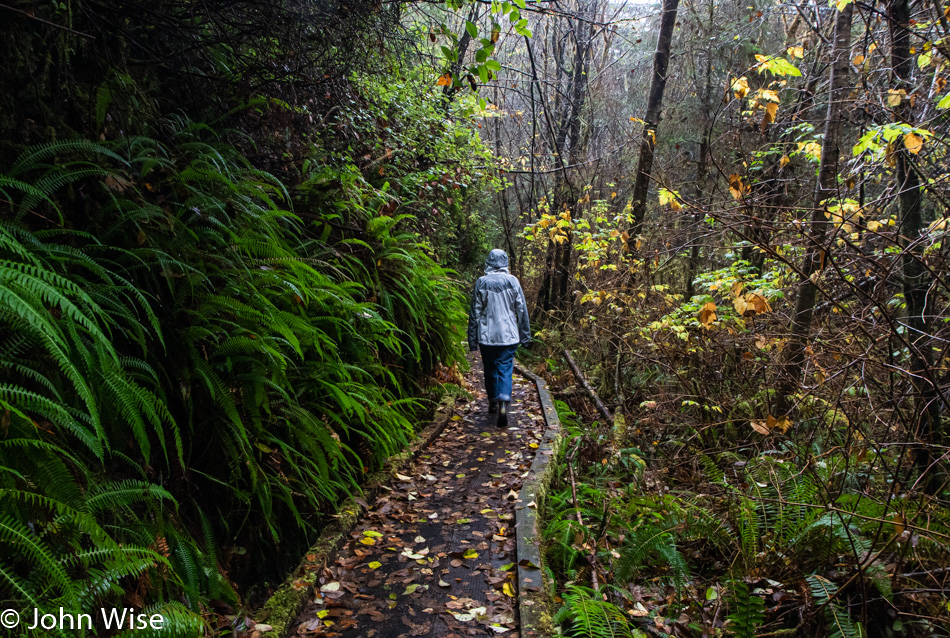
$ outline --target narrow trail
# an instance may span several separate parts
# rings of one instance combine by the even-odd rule
[[[494,415],[489,415],[479,356],[474,356],[464,383],[475,398],[456,403],[455,415],[442,433],[403,474],[396,474],[356,525],[350,537],[322,574],[317,592],[299,616],[291,635],[348,638],[407,638],[411,636],[452,637],[499,635],[518,637],[515,512],[518,493],[546,427],[534,383],[515,374],[508,429],[497,429]]]

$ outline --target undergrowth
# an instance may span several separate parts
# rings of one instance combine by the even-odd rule
[[[565,456],[572,468],[562,468],[551,489],[544,511],[545,562],[548,576],[558,582],[561,608],[555,619],[564,635],[591,637],[639,635],[640,630],[656,635],[703,636],[817,635],[833,638],[884,635],[945,635],[946,626],[924,617],[897,616],[904,603],[895,588],[895,572],[922,572],[946,564],[950,554],[950,516],[945,509],[935,508],[924,498],[889,499],[888,476],[869,472],[858,451],[852,456],[822,454],[826,441],[815,441],[809,450],[787,444],[771,449],[715,452],[692,451],[687,465],[672,476],[661,459],[630,445],[630,434],[584,423],[562,402],[558,408],[568,433]],[[936,618],[946,614],[946,598],[916,599]],[[904,521],[927,518],[927,529],[911,529]]]
[[[278,578],[296,561],[341,497],[358,492],[363,477],[410,440],[414,421],[424,413],[427,378],[459,359],[464,303],[453,272],[437,264],[404,200],[411,183],[367,180],[345,157],[304,163],[292,182],[256,168],[230,139],[235,133],[177,117],[164,120],[159,137],[137,136],[108,141],[74,139],[29,147],[0,172],[0,591],[3,607],[87,613],[102,606],[126,605],[165,616],[163,635],[194,635],[210,629],[241,629],[221,615],[240,608],[248,581]]]

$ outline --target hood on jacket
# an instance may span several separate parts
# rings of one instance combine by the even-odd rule
[[[485,273],[496,270],[507,270],[509,263],[509,258],[506,252],[501,249],[492,249],[485,261]]]

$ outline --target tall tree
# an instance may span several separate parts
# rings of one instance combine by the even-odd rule
[[[563,93],[556,93],[553,111],[559,114],[556,122],[550,128],[552,151],[557,155],[559,166],[554,178],[551,201],[551,212],[558,215],[576,205],[577,193],[570,179],[570,171],[583,155],[586,139],[582,132],[582,114],[587,100],[590,66],[596,34],[593,18],[597,13],[599,0],[586,0],[578,5],[575,13],[566,19],[567,31],[554,34],[552,45],[557,70],[556,85],[564,85]],[[549,241],[545,270],[539,298],[539,306],[546,310],[563,308],[569,298],[568,293],[572,252],[572,239],[569,231],[565,242]],[[573,49],[571,67],[567,68],[561,60],[568,43]]]
[[[779,385],[776,410],[779,415],[786,415],[792,408],[791,395],[798,389],[804,369],[806,343],[810,333],[818,289],[817,278],[827,263],[829,247],[826,242],[829,224],[827,216],[828,206],[838,194],[838,168],[840,153],[840,136],[845,100],[849,88],[848,77],[850,55],[853,3],[850,2],[837,13],[834,31],[830,85],[818,174],[804,260],[800,270],[801,278],[797,293],[792,319],[791,332],[786,348],[785,373]]]
[[[646,200],[653,166],[656,143],[656,137],[667,76],[673,32],[676,22],[679,0],[664,0],[663,9],[646,111],[644,118],[643,131],[633,193],[633,224],[632,233],[635,237],[640,231],[646,211]]]
[[[900,216],[900,240],[902,244],[902,284],[906,309],[906,339],[909,346],[911,367],[909,372],[916,390],[917,436],[928,442],[935,442],[934,437],[940,433],[940,406],[934,375],[929,339],[932,310],[928,294],[930,278],[923,261],[923,247],[918,239],[924,227],[922,211],[923,191],[908,145],[901,145],[896,152],[896,175]],[[891,45],[892,82],[895,90],[911,94],[911,82],[914,66],[910,51],[911,18],[909,0],[894,0],[888,4],[888,17]],[[913,125],[911,100],[902,100],[892,111],[899,123]],[[918,455],[918,464],[926,463],[927,453]]]

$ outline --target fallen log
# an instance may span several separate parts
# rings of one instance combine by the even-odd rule
[[[581,385],[592,401],[597,409],[604,418],[608,424],[613,424],[614,419],[611,413],[589,383],[577,364],[567,349],[563,349],[562,352],[575,377]]]

